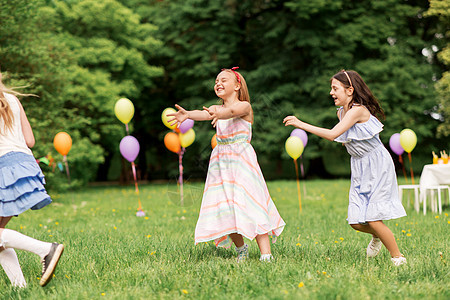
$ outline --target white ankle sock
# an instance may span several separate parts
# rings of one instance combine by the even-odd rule
[[[22,234],[16,231],[7,229],[3,229],[3,233],[0,237],[0,246],[7,248],[11,248],[28,251],[34,253],[38,255],[43,259],[49,252],[52,244],[45,242],[37,240]]]
[[[17,256],[14,249],[6,249],[0,252],[0,263],[9,279],[10,279],[12,285],[16,287],[25,288],[27,284],[22,272]]]
[[[268,254],[261,254],[260,260],[263,261],[269,261],[273,258],[271,254],[270,253]]]

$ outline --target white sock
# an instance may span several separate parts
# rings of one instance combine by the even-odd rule
[[[0,252],[0,263],[9,279],[10,279],[12,285],[16,287],[25,288],[27,284],[22,272],[17,256],[14,249],[6,249]]]
[[[271,254],[270,253],[268,254],[261,254],[260,261],[269,261],[273,258]]]
[[[28,251],[34,253],[38,255],[43,259],[49,252],[52,244],[45,242],[37,240],[22,234],[16,231],[8,229],[3,229],[3,233],[0,237],[0,246],[3,246],[5,248],[11,248]]]

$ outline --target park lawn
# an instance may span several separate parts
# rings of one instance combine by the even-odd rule
[[[52,195],[54,204],[38,211],[28,211],[10,222],[7,227],[39,239],[64,243],[66,249],[56,271],[54,279],[44,288],[38,285],[41,268],[37,255],[17,250],[28,288],[21,290],[12,289],[4,272],[0,276],[0,299],[246,299],[429,299],[449,299],[449,235],[450,221],[447,201],[442,215],[417,213],[404,202],[408,217],[386,222],[395,235],[401,251],[408,258],[408,266],[395,267],[391,264],[389,253],[384,247],[376,258],[368,259],[364,253],[371,236],[352,230],[346,221],[349,180],[312,180],[303,182],[302,191],[302,211],[300,215],[296,181],[279,181],[267,182],[270,192],[280,213],[287,225],[276,243],[271,246],[276,260],[272,263],[259,263],[259,252],[255,241],[247,241],[250,245],[250,258],[246,263],[236,264],[234,249],[216,249],[212,242],[194,245],[194,231],[200,207],[203,183],[186,183],[184,188],[185,200],[181,206],[176,184],[140,184],[140,197],[147,217],[136,217],[137,199],[133,186],[88,187],[83,190]]]

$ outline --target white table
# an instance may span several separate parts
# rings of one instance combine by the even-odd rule
[[[431,188],[444,185],[450,185],[450,163],[448,164],[431,164],[425,165],[422,171],[420,178],[420,193],[421,201],[424,201],[424,215],[426,212],[426,199],[427,195],[426,191]]]

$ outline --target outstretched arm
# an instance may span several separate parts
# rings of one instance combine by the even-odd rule
[[[186,110],[182,107],[177,104],[175,106],[178,110],[179,111],[173,114],[167,114],[167,116],[172,117],[174,117],[172,119],[168,120],[169,124],[172,125],[176,124],[178,126],[184,121],[187,119],[191,119],[195,121],[198,121],[211,120],[211,117],[209,113],[203,110],[198,110],[188,111]]]
[[[26,143],[29,148],[32,148],[35,144],[35,140],[33,132],[30,124],[28,120],[22,105],[21,105],[20,101],[16,98],[19,105],[20,111],[20,118],[22,130],[25,140]]]
[[[322,128],[304,122],[300,120],[294,116],[289,116],[284,119],[283,122],[287,126],[291,125],[309,132],[318,136],[326,139],[332,141],[349,129],[356,123],[360,121],[365,121],[369,112],[365,108],[361,107],[354,107],[347,112],[341,121],[337,124],[331,129]]]
[[[251,113],[251,107],[250,103],[245,101],[241,101],[227,108],[223,107],[218,109],[215,105],[209,108],[205,107],[202,108],[210,115],[212,120],[211,124],[215,127],[218,120],[221,119],[227,119],[237,117],[242,117],[247,115]]]

